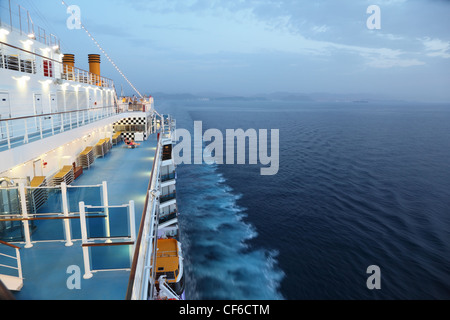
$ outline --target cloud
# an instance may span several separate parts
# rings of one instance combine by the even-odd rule
[[[372,68],[383,69],[399,67],[403,68],[424,65],[426,62],[421,61],[414,57],[415,54],[403,51],[398,49],[384,48],[371,48],[367,47],[346,45],[338,44],[329,44],[339,50],[349,52],[347,53],[358,55],[365,60],[364,64],[367,66]]]
[[[184,26],[177,24],[174,23],[170,24],[163,24],[165,25],[160,24],[156,24],[152,23],[154,24],[147,24],[143,25],[144,28],[160,30],[165,30],[184,31],[198,31],[201,29],[197,28]]]
[[[371,55],[367,56],[368,60],[367,65],[374,68],[383,69],[398,67],[402,67],[403,68],[424,65],[426,63],[417,59],[382,56],[377,56]]]
[[[330,28],[326,25],[323,25],[319,26],[314,26],[311,28],[314,34],[315,33],[324,33],[328,31],[329,29]]]
[[[439,39],[423,38],[425,39],[419,39],[423,44],[425,47],[425,51],[427,52],[427,56],[433,57],[450,58],[450,42],[443,41]]]
[[[367,18],[366,7],[374,1],[356,4],[352,1],[343,1],[338,4],[332,1],[317,0],[313,3],[294,0],[257,0],[235,1],[212,0],[161,1],[155,0],[134,0],[131,7],[141,12],[146,12],[153,18],[141,26],[147,30],[151,29],[156,30],[165,37],[158,40],[158,45],[168,48],[172,47],[174,52],[199,55],[230,54],[257,54],[274,55],[281,53],[301,55],[307,61],[318,59],[331,62],[341,58],[351,67],[357,66],[378,69],[415,67],[425,65],[423,51],[421,56],[414,47],[415,37],[407,36],[392,28],[388,31],[367,33],[365,22]],[[446,56],[447,47],[440,43],[429,41],[429,56]],[[403,6],[407,0],[379,0],[376,4],[391,8]],[[119,3],[125,0],[112,0]],[[159,34],[152,33],[153,38]],[[177,38],[176,43],[170,40]]]
[[[399,5],[403,4],[407,2],[407,0],[379,0],[375,2],[378,3],[376,4],[382,6],[387,5],[387,6],[394,5]],[[368,2],[373,2],[373,0],[369,0]]]
[[[390,33],[388,34],[384,33],[376,32],[376,36],[381,38],[384,39],[395,41],[396,40],[404,40],[405,38],[405,37],[397,35],[391,34]]]

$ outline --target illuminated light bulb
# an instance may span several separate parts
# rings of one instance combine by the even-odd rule
[[[24,41],[20,41],[25,45],[29,45],[29,46],[33,45],[34,42],[31,40],[28,40]]]
[[[30,79],[30,77],[28,76],[23,76],[19,78],[15,77],[11,77],[15,80],[20,81],[29,81]]]
[[[44,85],[48,85],[53,82],[52,81],[52,80],[47,80],[43,81],[38,81],[42,84]]]

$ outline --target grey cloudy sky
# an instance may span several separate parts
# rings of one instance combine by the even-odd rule
[[[80,5],[82,21],[129,78],[142,92],[149,93],[160,91],[174,93],[189,92],[194,93],[211,91],[233,94],[253,94],[286,91],[305,93],[323,92],[338,93],[372,93],[394,98],[433,101],[450,101],[450,1],[438,0],[255,0],[184,0],[180,1],[142,0],[108,0],[83,1],[70,0],[66,3]],[[44,23],[63,39],[64,50],[77,54],[79,67],[88,67],[84,54],[96,52],[96,48],[82,30],[68,30],[65,26],[68,16],[59,0],[21,1],[25,7],[38,8],[46,17]],[[381,30],[369,30],[365,24],[370,15],[366,11],[369,5],[378,5],[381,9]],[[122,83],[120,77],[104,59],[103,69],[105,74]]]

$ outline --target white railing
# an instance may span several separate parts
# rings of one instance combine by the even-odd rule
[[[145,207],[135,251],[126,298],[128,300],[144,300],[153,299],[154,295],[156,269],[155,271],[159,215],[158,201],[159,193],[159,180],[162,151],[161,139],[159,139],[157,147],[155,159],[153,163],[152,175],[150,181],[146,200]]]
[[[23,279],[23,276],[21,263],[20,248],[2,241],[0,241],[0,248],[11,248],[15,249],[15,256],[10,255],[3,253],[0,252],[0,256],[13,260],[11,264],[6,265],[2,264],[0,264],[0,268],[16,270],[17,272],[17,276],[19,279]],[[4,274],[6,273],[0,272],[0,274]]]
[[[62,71],[61,75],[61,79],[73,81],[85,84],[93,85],[106,88],[113,88],[114,84],[112,80],[89,72],[78,68],[69,66],[70,65],[61,64],[60,66]]]
[[[11,208],[10,212],[0,212],[0,223],[14,221],[18,221],[22,222],[22,229],[23,239],[17,240],[23,242],[26,249],[32,248],[34,243],[42,242],[42,243],[55,241],[64,242],[66,246],[73,246],[73,241],[81,239],[73,239],[72,233],[72,229],[70,221],[80,219],[80,215],[77,208],[68,206],[76,200],[78,203],[83,200],[84,192],[98,192],[98,198],[103,206],[108,206],[108,200],[107,183],[105,182],[99,185],[81,186],[73,186],[67,185],[63,181],[59,186],[31,187],[20,183],[18,187],[10,187],[0,189],[1,192],[13,192],[18,195],[18,204],[11,204]],[[64,238],[59,239],[37,240],[33,238],[30,232],[30,224],[34,221],[46,221],[56,220],[64,221],[60,226]],[[36,192],[47,194],[51,192],[57,193],[62,205],[60,207],[59,202],[49,203],[46,197],[45,202],[49,207],[47,212],[36,213],[34,209],[29,207],[34,203],[33,197]],[[108,225],[107,213],[103,214],[96,213],[91,215],[97,218],[105,218],[106,225]],[[54,230],[56,235],[59,230]],[[80,191],[75,194],[78,189]]]
[[[108,107],[96,108],[47,114],[0,120],[0,152],[6,150],[39,140],[70,130],[84,126],[89,124],[115,115],[117,111],[113,105]]]
[[[90,252],[90,248],[95,247],[122,246],[132,246],[133,248],[130,252],[134,254],[134,248],[136,242],[135,221],[135,210],[134,201],[130,201],[129,204],[114,206],[93,206],[87,205],[83,202],[79,202],[81,232],[82,238],[82,247],[84,264],[85,270],[84,279],[89,279],[93,277],[93,272],[125,270],[123,269],[96,270],[92,268],[91,269],[90,256],[94,253]],[[111,237],[109,222],[110,215],[109,210],[114,208],[126,208],[128,212],[129,232],[129,237]],[[86,209],[97,209],[104,210],[106,215],[105,224],[106,236],[100,239],[90,238],[88,235],[88,231],[86,217]],[[130,261],[132,258],[132,254],[130,254]]]
[[[166,276],[160,276],[158,282],[159,282],[160,290],[160,295],[161,297],[165,297],[167,299],[176,300],[180,300],[180,298],[170,287],[167,283],[166,280]]]
[[[119,102],[118,105],[119,110],[123,112],[143,112],[148,113],[153,111],[153,107],[151,103],[145,102],[137,103],[133,103]]]
[[[22,5],[15,4],[10,0],[6,1],[0,1],[0,27],[12,32],[15,27],[21,35],[25,35],[32,39],[52,47],[56,46],[60,47],[60,40],[54,35],[48,32],[44,29],[36,25],[35,24],[28,10],[21,6]]]
[[[32,54],[28,54],[22,52],[15,54],[12,52],[7,52],[3,46],[0,49],[0,68],[17,71],[30,74],[37,74],[36,66],[36,62]]]
[[[104,88],[114,89],[114,83],[111,79],[97,75],[79,68],[65,64],[61,62],[30,51],[25,50],[7,43],[0,41],[0,68],[21,72],[28,74],[34,74],[45,77],[43,79],[66,80],[84,84],[93,85]]]

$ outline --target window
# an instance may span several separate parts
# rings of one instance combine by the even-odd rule
[[[43,61],[44,76],[49,77],[53,77],[53,65],[52,61],[46,60]]]

